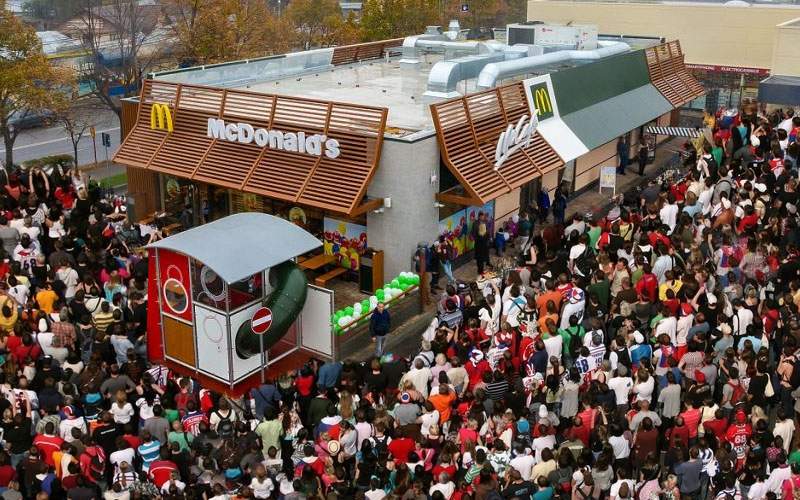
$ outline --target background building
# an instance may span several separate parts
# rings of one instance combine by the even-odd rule
[[[749,3],[738,1],[719,3],[693,2],[627,2],[540,0],[531,0],[528,4],[528,19],[564,23],[591,23],[597,25],[601,33],[642,34],[656,34],[669,40],[679,39],[686,58],[686,65],[704,86],[708,93],[686,106],[690,108],[715,110],[720,106],[738,106],[742,98],[757,98],[758,82],[770,75],[800,75],[800,67],[796,56],[800,32],[797,21],[800,16],[800,6],[781,3]]]

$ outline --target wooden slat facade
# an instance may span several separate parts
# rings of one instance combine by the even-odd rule
[[[127,167],[127,191],[130,197],[135,200],[134,212],[132,216],[136,219],[142,218],[158,209],[159,194],[158,177],[156,173],[134,167]],[[126,99],[121,101],[122,110],[121,131],[123,140],[133,131],[138,120],[139,106],[137,101]]]
[[[158,172],[350,215],[357,210],[379,161],[387,115],[387,108],[373,107],[235,90],[148,80],[143,85],[136,124],[113,159],[122,164],[151,172]],[[207,120],[211,117],[223,118],[226,122],[245,122],[256,128],[276,129],[285,132],[304,132],[308,135],[324,134],[340,143],[340,155],[335,159],[313,155],[214,139],[207,137]],[[174,126],[173,132],[151,129],[150,115],[153,104],[166,104],[170,108]]]
[[[470,198],[485,203],[501,195],[509,192],[553,170],[560,168],[564,163],[555,151],[539,134],[535,134],[530,145],[516,152],[496,171],[494,167],[494,153],[499,136],[509,124],[515,124],[520,117],[531,114],[522,81],[508,85],[438,103],[431,105],[431,113],[437,133],[441,153],[445,163],[459,181]]]
[[[332,65],[340,65],[353,63],[364,60],[377,59],[383,57],[385,53],[385,49],[402,45],[403,38],[396,38],[387,40],[334,47],[332,61]]]
[[[685,67],[684,56],[681,49],[680,42],[676,40],[646,49],[647,64],[652,83],[673,106],[677,107],[681,106],[705,93],[704,88]]]

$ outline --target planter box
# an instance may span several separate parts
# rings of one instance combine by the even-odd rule
[[[369,330],[369,321],[350,329],[343,334],[335,337],[335,354],[336,360],[343,360],[358,354],[367,347],[371,345]],[[416,287],[400,297],[392,301],[388,310],[391,314],[392,332],[398,329],[398,327],[422,312],[419,295],[419,288]]]

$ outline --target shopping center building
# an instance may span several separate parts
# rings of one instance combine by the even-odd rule
[[[617,165],[617,138],[628,140],[633,154],[646,124],[668,126],[674,110],[704,94],[703,88],[685,67],[680,43],[647,36],[599,36],[596,26],[519,26],[506,37],[511,42],[462,40],[459,31],[430,29],[426,34],[388,41],[310,51],[155,74],[144,85],[139,98],[125,103],[123,117],[124,142],[114,160],[129,167],[128,180],[136,219],[157,211],[198,224],[241,211],[259,211],[287,217],[323,239],[326,253],[337,254],[340,265],[356,270],[367,247],[383,251],[386,278],[412,268],[416,245],[443,235],[452,240],[458,253],[467,254],[473,247],[471,224],[484,211],[498,226],[534,200],[541,187],[551,193],[560,184],[571,193],[596,186],[602,167]]]
[[[644,34],[656,34],[670,40],[679,39],[685,55],[687,68],[706,88],[707,93],[685,106],[691,109],[715,111],[720,107],[739,107],[741,100],[758,99],[759,83],[769,76],[800,77],[797,49],[800,39],[800,6],[780,1],[678,1],[528,0],[528,19],[562,23],[591,23],[597,25],[601,33]],[[762,96],[761,102],[771,102],[770,98]]]

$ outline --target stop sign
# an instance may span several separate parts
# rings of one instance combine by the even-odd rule
[[[251,328],[254,334],[265,334],[269,329],[272,322],[272,313],[270,309],[265,307],[261,307],[253,313],[251,320]]]

